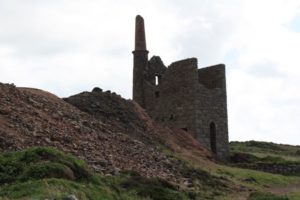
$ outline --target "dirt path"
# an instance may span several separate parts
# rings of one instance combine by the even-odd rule
[[[240,193],[235,194],[231,196],[230,195],[230,199],[235,200],[247,200],[250,194],[250,192],[242,192]]]
[[[262,191],[269,192],[278,195],[283,195],[295,192],[299,192],[300,190],[300,181],[298,182],[290,185],[284,186],[271,186],[268,188],[263,189]],[[237,193],[230,196],[230,199],[235,200],[246,200],[248,199],[251,192],[239,192],[241,193]]]
[[[279,195],[284,195],[289,193],[298,192],[300,191],[300,180],[299,182],[286,186],[282,186],[280,187],[276,186],[268,188],[265,190],[268,192]]]

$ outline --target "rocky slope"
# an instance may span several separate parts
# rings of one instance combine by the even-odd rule
[[[150,117],[138,105],[131,101],[126,100],[117,95],[97,89],[92,92],[85,92],[65,99],[65,101],[50,93],[36,89],[24,88],[18,88],[13,85],[5,84],[0,84],[0,151],[24,149],[33,146],[51,146],[78,156],[86,161],[92,169],[106,175],[118,173],[121,170],[133,170],[138,172],[145,177],[153,177],[157,176],[174,183],[180,183],[185,181],[180,172],[180,167],[183,163],[172,156],[165,153],[165,148],[180,155],[192,158],[211,158],[210,153],[199,145],[199,144],[192,136],[185,132],[180,130],[172,130],[161,126],[152,121]]]

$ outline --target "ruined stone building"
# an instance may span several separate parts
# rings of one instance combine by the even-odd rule
[[[144,24],[144,20],[139,14],[136,18],[135,37],[135,49],[133,52],[134,57],[133,72],[133,100],[140,104],[148,113],[155,120],[167,126],[180,128],[194,135],[199,141],[203,145],[217,155],[221,159],[225,159],[228,155],[228,129],[225,67],[224,63],[199,69],[197,68],[197,58],[190,58],[174,62],[170,66],[166,67],[159,56],[154,56],[148,61],[148,51],[146,48],[146,42]]]

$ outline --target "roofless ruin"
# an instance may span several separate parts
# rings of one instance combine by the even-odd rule
[[[167,126],[180,128],[193,134],[199,141],[203,145],[214,153],[221,159],[226,159],[228,155],[228,127],[225,65],[221,64],[198,69],[196,58],[190,58],[183,60],[177,61],[166,67],[159,56],[154,56],[148,61],[148,51],[146,47],[146,39],[145,35],[144,20],[139,14],[136,18],[135,37],[135,49],[133,52],[134,57],[133,72],[133,100],[143,107],[153,119]]]

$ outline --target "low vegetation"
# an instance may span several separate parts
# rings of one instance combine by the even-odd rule
[[[289,200],[289,198],[285,196],[281,196],[275,195],[271,193],[259,192],[255,192],[253,193],[249,196],[249,200]]]
[[[295,162],[300,163],[300,146],[296,146],[280,144],[277,144],[270,142],[248,141],[246,142],[231,142],[230,145],[230,152],[233,153],[244,153],[248,155],[252,156],[252,159],[257,159],[253,161],[281,162],[279,163],[286,162]]]
[[[278,144],[267,142],[247,141],[249,142],[230,142],[230,154],[231,164],[239,167],[252,169],[281,174],[288,175],[296,175],[300,176],[300,156],[299,154],[300,150],[300,146],[295,146]]]
[[[250,170],[231,167],[220,165],[215,165],[216,170],[209,171],[199,168],[202,166],[191,166],[186,162],[182,161],[180,174],[187,179],[180,188],[159,178],[146,178],[133,171],[123,171],[118,175],[105,177],[92,173],[84,162],[71,155],[69,155],[55,149],[44,147],[36,147],[20,151],[4,153],[0,156],[0,199],[6,200],[19,199],[50,199],[65,200],[69,195],[74,195],[81,200],[95,200],[99,199],[116,200],[152,200],[159,200],[218,199],[229,199],[225,197],[236,192],[247,192],[251,193],[249,200],[273,199],[276,200],[295,200],[300,197],[299,191],[295,191],[286,195],[277,196],[270,193],[263,192],[265,188],[273,185],[282,186],[289,185],[299,180],[297,177],[272,174]]]
[[[166,200],[179,200],[190,199],[187,193],[181,191],[169,183],[158,178],[151,178],[153,179],[144,178],[138,174],[133,172],[124,172],[117,176],[111,177],[104,177],[91,173],[85,163],[70,155],[65,154],[52,148],[38,147],[16,152],[5,153],[0,156],[0,199],[59,199],[63,200],[68,196],[74,194],[79,200],[116,199],[128,200],[143,199]]]

